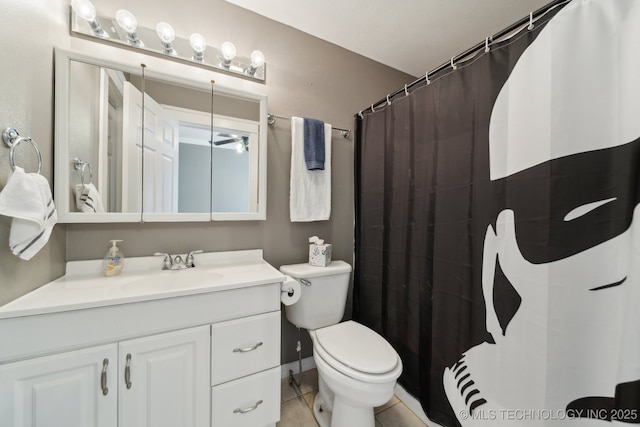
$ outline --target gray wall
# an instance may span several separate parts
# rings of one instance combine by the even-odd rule
[[[268,184],[267,221],[248,222],[115,224],[90,224],[58,225],[50,244],[29,264],[13,257],[8,250],[9,219],[0,217],[0,303],[8,301],[63,274],[63,261],[101,258],[107,250],[109,239],[124,239],[121,249],[128,256],[145,256],[157,251],[181,253],[194,249],[213,251],[263,248],[265,259],[276,267],[284,264],[306,262],[308,254],[307,238],[315,234],[333,244],[333,258],[353,262],[353,139],[344,140],[337,131],[333,133],[332,215],[330,221],[307,223],[290,223],[289,215],[290,126],[288,120],[278,120],[268,131]],[[195,76],[211,75],[217,83],[268,94],[269,110],[276,114],[315,117],[342,128],[354,128],[353,113],[415,79],[414,78],[278,23],[266,19],[220,0],[187,0],[172,2],[121,0],[94,0],[97,10],[114,17],[116,9],[125,8],[133,12],[142,26],[153,27],[161,19],[170,22],[180,37],[198,31],[206,37],[209,45],[219,45],[226,40],[232,41],[240,54],[246,55],[254,49],[262,49],[267,59],[267,82],[263,84],[191,67]],[[4,16],[3,39],[0,49],[4,63],[0,72],[0,97],[3,101],[2,126],[14,125],[40,142],[45,158],[44,174],[51,180],[53,163],[52,50],[54,45],[101,56],[141,58],[151,70],[156,66],[170,69],[163,60],[141,56],[131,50],[116,48],[69,36],[67,2],[63,0],[48,1],[34,0],[0,0],[0,16]],[[283,318],[282,362],[296,360],[295,345],[297,331]],[[0,147],[0,186],[5,185],[8,174],[8,150]],[[304,356],[311,355],[311,346],[305,332],[303,336]],[[11,58],[12,66],[6,66],[7,58]]]
[[[15,127],[23,136],[31,136],[41,150],[44,162],[42,174],[51,182],[53,177],[53,45],[64,47],[69,43],[67,15],[67,6],[61,1],[23,0],[0,0],[0,15],[3,19],[0,49],[0,128]],[[11,219],[0,215],[0,304],[5,303],[40,286],[45,283],[64,274],[66,226],[55,226],[49,243],[29,262],[18,259],[9,251],[9,238]],[[28,171],[35,171],[37,167],[33,150],[24,143],[17,154],[17,163]],[[0,189],[4,187],[10,174],[9,151],[4,142],[0,142]]]

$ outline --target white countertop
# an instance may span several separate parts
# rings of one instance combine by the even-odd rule
[[[102,260],[78,261],[68,262],[65,275],[5,305],[0,307],[0,319],[98,307],[227,290],[273,283],[283,282],[285,278],[278,270],[263,260],[263,254],[261,249],[252,250],[204,253],[195,255],[196,267],[182,270],[161,270],[162,257],[139,257],[125,258],[123,273],[119,276],[105,277],[102,272]]]

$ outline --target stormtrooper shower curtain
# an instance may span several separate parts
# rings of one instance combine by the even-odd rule
[[[430,419],[446,426],[595,426],[640,424],[640,0],[573,0],[509,39],[492,45],[490,51],[444,72],[418,88],[359,120],[356,156],[356,255],[353,317],[381,333],[398,351],[405,367],[399,383],[418,398]]]

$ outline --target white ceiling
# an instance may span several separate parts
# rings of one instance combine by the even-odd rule
[[[255,0],[225,0],[234,4],[317,37],[414,76],[420,76],[440,65],[490,36],[495,34],[548,3],[551,0],[279,0],[275,1]]]

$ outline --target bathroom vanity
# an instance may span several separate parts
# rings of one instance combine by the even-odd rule
[[[250,427],[275,426],[280,414],[280,286],[285,277],[262,259],[262,250],[199,254],[196,258],[196,267],[177,271],[161,271],[161,259],[154,257],[127,258],[122,276],[102,277],[102,260],[68,262],[66,275],[0,308],[0,426],[126,427],[143,426],[243,426]]]

